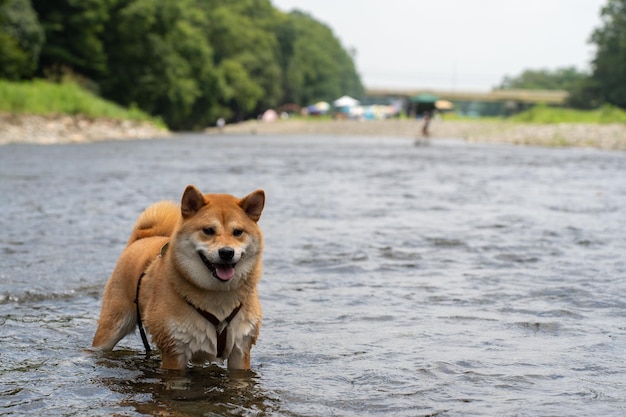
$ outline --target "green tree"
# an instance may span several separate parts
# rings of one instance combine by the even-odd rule
[[[588,74],[584,72],[579,71],[574,67],[567,67],[551,71],[546,69],[534,70],[525,70],[519,76],[513,77],[505,76],[500,85],[496,88],[503,89],[533,89],[556,90],[563,90],[570,91],[579,83],[583,80],[588,78]]]
[[[296,11],[289,14],[287,19],[277,28],[277,36],[280,42],[280,50],[282,55],[280,61],[284,67],[285,80],[284,85],[286,101],[294,102],[303,105],[309,104],[321,100],[331,100],[345,94],[361,98],[364,89],[354,66],[352,58],[345,50],[329,28],[304,13]]]
[[[601,10],[602,25],[594,31],[590,41],[596,45],[596,55],[592,62],[592,80],[591,85],[586,91],[596,95],[599,102],[605,102],[619,107],[626,108],[626,0],[608,0],[607,4]]]
[[[241,120],[250,114],[258,113],[282,103],[283,98],[282,83],[282,71],[278,61],[278,42],[272,28],[278,12],[273,8],[268,0],[198,0],[199,4],[206,14],[209,22],[208,29],[209,40],[214,49],[215,64],[220,70],[222,89],[219,96],[220,103],[230,108],[230,116]]]
[[[101,79],[102,88],[105,96],[125,105],[135,104],[144,111],[162,117],[169,126],[175,129],[186,129],[203,127],[217,117],[215,96],[218,86],[217,74],[213,62],[212,51],[203,28],[207,26],[206,16],[194,6],[193,0],[166,1],[158,0],[119,0],[112,11],[112,16],[103,41],[109,54],[109,70],[107,76]]]
[[[107,57],[102,40],[102,36],[105,26],[109,19],[109,11],[111,0],[32,0],[34,9],[37,13],[45,31],[46,41],[41,54],[40,65],[40,73],[58,75],[65,71],[69,71],[81,74],[90,78],[106,72]]]
[[[603,102],[600,98],[600,92],[599,83],[593,78],[590,76],[580,80],[572,85],[571,89],[567,91],[570,93],[568,100],[568,105],[574,108],[583,109],[593,109],[599,107]]]
[[[135,105],[152,115],[159,116],[173,129],[194,129],[213,124],[218,117],[245,119],[286,102],[306,104],[322,99],[331,100],[343,94],[362,96],[363,87],[354,66],[353,57],[345,50],[329,28],[303,13],[286,14],[275,9],[269,0],[0,0],[0,77],[25,77],[34,69],[39,56],[38,74],[57,79],[68,73],[105,97],[126,106]]]
[[[45,39],[43,30],[29,0],[5,0],[0,3],[0,77],[14,80],[31,77],[37,68],[41,49]]]
[[[229,59],[225,59],[219,65],[220,80],[223,84],[221,90],[220,100],[225,107],[224,116],[228,118],[233,118],[237,120],[242,120],[247,115],[253,112],[263,94],[262,88],[250,78],[250,75],[241,62]]]

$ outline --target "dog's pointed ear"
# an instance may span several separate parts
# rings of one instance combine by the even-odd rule
[[[239,205],[246,213],[250,219],[256,222],[260,219],[262,211],[264,207],[265,201],[265,194],[263,190],[256,190],[240,200]]]
[[[204,197],[202,193],[193,185],[188,185],[183,194],[181,204],[181,211],[182,217],[186,219],[192,216],[198,212],[205,204]]]

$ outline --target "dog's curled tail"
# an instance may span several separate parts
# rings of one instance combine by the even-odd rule
[[[127,243],[127,246],[140,239],[157,236],[167,237],[171,236],[177,225],[181,217],[181,209],[176,203],[169,201],[162,201],[154,204],[145,209],[140,215],[134,227],[131,235]]]

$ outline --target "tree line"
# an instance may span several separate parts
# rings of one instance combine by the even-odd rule
[[[125,106],[136,107],[161,118],[173,129],[196,129],[211,125],[220,117],[230,120],[242,120],[286,103],[305,105],[321,100],[330,100],[345,94],[362,97],[364,89],[352,57],[328,27],[302,12],[283,13],[274,7],[269,0],[0,0],[0,79],[23,80],[39,77],[55,80],[70,78],[100,95]]]
[[[505,77],[497,88],[506,89],[561,89],[569,92],[569,105],[575,108],[586,109],[596,108],[607,104],[626,109],[626,0],[608,0],[606,5],[600,10],[601,26],[595,29],[590,37],[589,42],[596,46],[595,56],[590,63],[591,68],[589,72],[579,70],[574,67],[559,68],[553,71],[543,69],[537,70],[527,70],[514,77]]]

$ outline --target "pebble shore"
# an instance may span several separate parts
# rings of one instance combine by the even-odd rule
[[[73,116],[67,115],[49,116],[18,114],[6,114],[0,114],[0,145],[11,143],[50,144],[85,143],[107,140],[144,139],[169,136],[170,132],[147,122],[127,120],[101,119],[93,119],[83,116]]]
[[[614,150],[626,150],[626,125],[620,124],[535,124],[515,123],[504,121],[458,121],[434,120],[430,126],[430,138],[457,138],[472,142],[506,143],[523,145],[591,147]],[[272,122],[252,121],[228,125],[221,130],[217,128],[209,128],[205,132],[215,134],[223,133],[228,134],[312,134],[335,135],[373,135],[381,137],[401,137],[421,139],[421,120],[393,119],[389,120],[361,121],[347,120],[281,120]]]
[[[522,145],[590,147],[611,150],[626,150],[626,124],[530,124],[501,121],[462,121],[434,120],[430,127],[430,139],[445,138],[455,138],[473,142],[506,143]],[[104,119],[92,119],[82,116],[61,115],[57,116],[47,116],[16,114],[0,114],[0,145],[12,143],[48,144],[85,143],[107,140],[144,139],[172,136],[171,132],[146,122]],[[340,120],[309,120],[295,119],[270,122],[250,121],[227,125],[223,128],[209,128],[204,131],[209,134],[306,134],[399,137],[422,139],[421,131],[422,123],[417,120],[400,119],[368,121]]]

